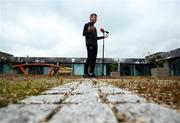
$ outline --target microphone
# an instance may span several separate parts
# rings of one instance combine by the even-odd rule
[[[106,33],[109,34],[109,32],[104,30],[103,28],[100,28],[100,30],[102,33]]]

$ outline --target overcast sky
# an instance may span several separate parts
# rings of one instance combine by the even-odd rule
[[[89,21],[89,15],[92,13],[97,13],[98,17],[97,23],[95,25],[98,31],[98,36],[102,35],[99,30],[102,27],[110,32],[110,36],[105,41],[105,57],[112,58],[134,58],[145,57],[146,55],[160,51],[166,51],[178,48],[180,48],[180,0],[0,0],[0,51],[6,52],[14,55],[15,56],[30,56],[67,57],[86,57],[86,53],[85,40],[82,34],[84,24]],[[98,40],[98,57],[102,57],[102,40]]]

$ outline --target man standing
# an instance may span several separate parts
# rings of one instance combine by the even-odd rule
[[[97,19],[97,14],[93,13],[90,16],[90,22],[86,23],[84,26],[83,32],[83,36],[85,36],[86,42],[87,52],[87,56],[88,56],[86,61],[84,69],[84,73],[83,77],[87,78],[90,77],[96,77],[94,73],[95,66],[96,62],[97,52],[98,49],[97,40],[101,39],[106,38],[109,36],[107,35],[99,37],[97,35],[97,31],[94,25],[96,23]]]

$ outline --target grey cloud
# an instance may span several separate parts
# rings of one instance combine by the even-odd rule
[[[97,29],[104,27],[110,31],[110,36],[105,44],[106,48],[106,57],[144,57],[149,52],[153,53],[157,51],[164,51],[178,48],[180,40],[180,0],[154,0],[150,1],[138,0],[139,1],[131,0],[93,0],[89,1],[79,0],[75,1],[71,0],[4,0],[0,2],[1,12],[0,24],[2,27],[6,21],[13,25],[8,24],[3,31],[7,32],[14,27],[22,28],[26,36],[20,41],[15,39],[16,36],[6,35],[0,32],[0,40],[1,44],[0,49],[4,51],[10,51],[10,49],[16,49],[15,47],[27,48],[32,55],[41,55],[41,52],[49,53],[49,55],[56,56],[78,56],[76,57],[86,56],[84,37],[82,37],[82,32],[83,24],[89,20],[89,14],[95,11],[98,15],[98,21],[96,25]],[[50,31],[48,28],[48,24],[44,24],[44,28],[31,27],[29,23],[24,23],[23,18],[24,16],[28,16],[32,17],[35,24],[40,20],[45,19],[40,22],[46,22],[46,19],[51,18],[49,22],[55,23]],[[99,41],[99,52],[98,57],[101,57],[102,51],[102,41]],[[18,51],[13,51],[18,55],[24,55],[25,53]],[[36,53],[38,49],[41,50],[40,54]],[[54,26],[61,26],[56,29]],[[12,43],[17,45],[7,45]],[[102,35],[99,31],[98,35]]]

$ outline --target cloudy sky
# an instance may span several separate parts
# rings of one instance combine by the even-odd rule
[[[82,34],[84,24],[89,21],[89,14],[96,12],[99,18],[96,25],[97,30],[102,27],[110,32],[109,38],[105,40],[105,57],[122,58],[139,57],[143,57],[147,55],[153,53],[160,51],[166,51],[178,48],[180,48],[180,0],[0,0],[0,51],[2,51],[13,54],[15,56],[27,56],[71,57],[86,57],[86,53],[85,40]],[[98,57],[102,57],[102,39],[98,43]],[[99,31],[98,36],[102,35]]]

